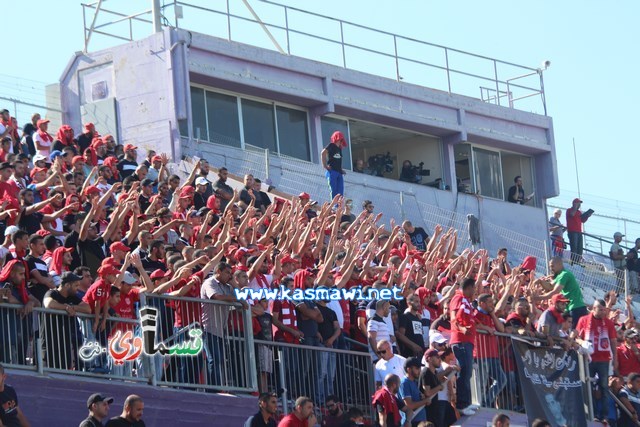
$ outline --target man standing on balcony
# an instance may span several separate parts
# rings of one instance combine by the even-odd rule
[[[508,201],[512,203],[521,204],[526,204],[533,197],[525,197],[525,192],[523,186],[523,182],[521,176],[516,176],[514,179],[515,186],[510,187],[508,194]]]
[[[337,194],[344,195],[344,183],[343,176],[345,172],[342,167],[342,149],[347,147],[347,142],[342,132],[336,130],[331,137],[331,143],[324,148],[321,155],[322,159],[322,164],[326,171],[325,174],[330,188],[332,200]]]
[[[582,258],[584,241],[583,240],[583,228],[582,224],[587,221],[593,212],[591,209],[583,214],[580,210],[582,202],[579,198],[575,198],[572,203],[572,207],[567,210],[566,215],[567,230],[571,252],[571,263],[582,263]]]

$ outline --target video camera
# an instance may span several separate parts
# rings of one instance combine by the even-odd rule
[[[394,168],[393,164],[393,160],[389,151],[385,154],[376,154],[369,157],[368,162],[369,168],[373,173],[373,175],[377,176],[382,177],[384,173],[392,173]]]

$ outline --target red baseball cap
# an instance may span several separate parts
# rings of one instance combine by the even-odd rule
[[[100,194],[101,192],[96,186],[92,185],[85,187],[84,194],[86,196],[90,196],[96,194]]]
[[[42,124],[50,123],[50,120],[48,119],[41,119],[37,121],[37,125],[38,127]]]
[[[582,199],[577,198],[573,199],[573,201],[574,205],[576,203],[581,203],[584,201],[580,200]]]
[[[156,155],[152,157],[152,162],[160,161],[160,162],[162,161],[162,157],[160,155]]]
[[[297,196],[301,199],[305,199],[308,200],[310,199],[310,195],[308,193],[304,192],[302,193],[301,193]]]
[[[121,271],[112,265],[108,264],[100,267],[97,271],[98,275],[102,277],[106,276],[107,275],[119,275]]]
[[[160,269],[156,269],[151,273],[149,277],[153,280],[163,278],[165,277],[165,272]]]
[[[34,177],[36,173],[43,172],[45,172],[49,169],[42,167],[43,168],[36,167],[32,169],[30,173],[30,177],[32,178]]]
[[[570,302],[569,300],[560,293],[556,294],[551,297],[551,302],[554,304],[558,302],[562,302],[566,303]]]
[[[100,137],[94,137],[91,143],[91,147],[96,148],[100,147],[101,146],[106,145],[106,142]]]
[[[50,231],[43,229],[41,229],[34,233],[40,236],[44,237],[50,234],[51,234]]]
[[[295,263],[299,262],[295,259],[289,256],[286,256],[282,259],[281,264],[291,263]]]
[[[195,192],[195,188],[191,186],[185,186],[181,191],[179,195],[179,198],[192,198]]]
[[[124,150],[125,152],[131,150],[136,150],[139,148],[131,144],[127,144],[124,146]]]
[[[74,156],[72,159],[72,165],[74,165],[79,162],[84,162],[85,160],[83,156]]]
[[[125,245],[121,242],[115,242],[111,244],[109,248],[111,253],[112,253],[117,250],[125,251],[126,252],[131,251],[131,248]]]

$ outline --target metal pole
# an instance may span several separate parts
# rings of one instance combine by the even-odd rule
[[[578,198],[581,198],[580,186],[579,181],[579,176],[577,159],[577,155],[575,142],[575,138],[573,138],[573,145],[574,157],[574,161],[576,173],[577,188],[578,194]]]
[[[494,66],[494,72],[496,89],[497,103],[497,105],[501,105],[500,102],[500,98],[499,94],[500,94],[499,84],[497,68],[497,64],[496,60],[493,60]]]
[[[248,374],[249,378],[245,386],[250,387],[254,391],[258,391],[258,375],[256,355],[254,341],[254,336],[252,328],[252,318],[250,310],[243,310],[244,320],[245,342],[248,358],[247,362],[249,370]]]
[[[625,302],[629,294],[629,272],[626,268],[622,271],[624,271],[624,284]],[[627,313],[627,317],[629,314],[630,313]]]
[[[152,19],[153,23],[154,33],[157,33],[162,31],[161,15],[162,13],[160,4],[160,0],[152,0]]]
[[[284,370],[286,367],[284,361],[284,347],[278,347],[278,356],[280,364],[279,374],[281,387],[283,391],[281,395],[282,397],[282,401],[283,415],[288,415],[288,400],[287,402],[288,395],[288,391],[286,387]]]
[[[229,0],[227,0],[226,4],[227,8],[227,14],[228,32],[228,40],[231,41],[231,23],[230,4]]]
[[[449,49],[445,48],[445,52],[446,70],[447,75],[448,89],[450,95],[451,93],[451,85],[450,72],[449,65],[448,50]]]
[[[400,78],[399,67],[398,51],[397,44],[397,39],[396,35],[393,35],[394,46],[395,58],[396,71],[397,81],[400,81],[401,77]]]
[[[288,7],[285,6],[284,8],[285,14],[285,22],[286,34],[287,48],[287,52],[290,56],[291,52],[290,47],[290,39],[288,21]]]
[[[543,72],[542,69],[539,73],[540,79],[541,95],[543,106],[545,117],[547,114],[546,97],[544,89],[544,87]]]
[[[401,217],[403,221],[407,218],[405,218],[404,205],[404,192],[402,191],[401,190],[399,194],[400,200],[399,198],[400,202]]]
[[[269,173],[270,167],[270,155],[268,147],[267,149],[264,149],[265,159],[265,178],[268,179],[270,178],[270,171]]]
[[[343,22],[344,21],[340,21],[340,26],[341,42],[343,61],[343,67],[346,68],[346,56],[344,42]]]
[[[94,16],[92,20],[92,22],[87,35],[85,38],[85,47],[84,52],[86,53],[88,50],[88,46],[94,29],[98,14],[99,14],[101,6],[102,0],[99,0],[95,10]]]
[[[279,52],[283,55],[285,52],[275,38],[271,32],[251,6],[247,0],[242,0],[245,5],[254,18],[258,23]],[[288,35],[288,30],[287,33]]]
[[[549,242],[547,238],[545,241],[544,239],[544,243],[545,251],[544,249],[546,265],[545,266],[546,270],[546,274],[549,275],[550,274],[549,269],[549,252],[550,254]]]

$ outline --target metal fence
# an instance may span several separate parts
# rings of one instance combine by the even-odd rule
[[[521,388],[521,378],[519,378],[514,353],[511,342],[512,338],[511,334],[496,332],[491,334],[479,329],[474,346],[474,365],[472,377],[472,397],[473,403],[481,407],[514,411],[524,413],[525,409],[524,397]],[[591,395],[591,384],[589,372],[588,356],[578,352],[580,375],[583,385],[581,390],[585,404],[585,416],[588,420],[593,418],[593,403]],[[518,339],[525,340],[535,345],[542,346],[549,345],[548,341],[537,338],[519,335]]]
[[[529,67],[399,35],[343,20],[266,0],[254,1],[254,8],[246,1],[219,0],[207,2],[206,6],[194,1],[174,1],[165,3],[157,9],[134,10],[126,3],[106,8],[101,1],[82,4],[86,52],[93,34],[129,41],[148,34],[152,28],[159,29],[159,24],[187,29],[242,43],[369,73],[373,72],[384,77],[477,98],[487,102],[528,111],[539,111],[547,115],[543,77],[543,73],[549,65],[548,61],[539,68]]]
[[[368,353],[321,347],[315,347],[277,342],[255,340],[255,352],[257,356],[260,379],[266,390],[275,390],[282,396],[283,406],[282,410],[286,414],[292,411],[295,400],[298,396],[309,396],[317,405],[324,406],[327,396],[334,395],[347,407],[356,407],[362,410],[366,417],[373,417],[371,398],[375,391],[372,359]]]

